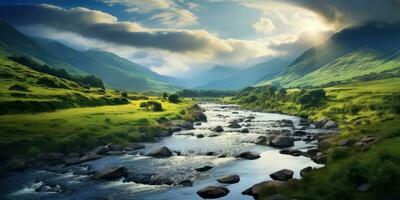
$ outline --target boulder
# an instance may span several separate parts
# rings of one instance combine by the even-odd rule
[[[227,126],[230,128],[241,128],[242,126],[240,124],[236,123],[232,123]]]
[[[197,112],[192,113],[192,118],[193,116],[194,121],[205,122],[207,122],[207,116],[202,112],[199,111]]]
[[[167,131],[162,131],[158,134],[160,138],[161,137],[166,137],[171,135],[173,134]]]
[[[247,128],[242,129],[240,132],[243,133],[249,133],[249,129]]]
[[[42,184],[44,185],[42,185],[35,189],[35,192],[47,192],[56,193],[65,192],[66,190],[58,184],[52,185]]]
[[[221,183],[232,184],[237,183],[241,180],[240,179],[239,175],[228,175],[226,176],[220,177],[216,180]]]
[[[213,127],[212,131],[217,132],[222,132],[225,130],[221,127],[223,126],[218,126],[214,128]]]
[[[133,143],[128,146],[132,148],[132,150],[137,150],[145,148],[145,145],[141,144]]]
[[[68,166],[73,165],[80,164],[82,162],[80,158],[77,156],[74,156],[70,157],[64,159],[64,164]]]
[[[190,130],[194,129],[193,123],[189,122],[185,122],[182,124],[182,128],[187,129],[185,130]]]
[[[179,185],[186,187],[192,187],[193,185],[193,181],[192,180],[184,179],[186,180],[182,180],[178,182],[178,186]]]
[[[310,166],[303,168],[300,172],[300,176],[303,177],[307,174],[313,170],[314,169]]]
[[[310,121],[308,119],[300,118],[299,122],[299,126],[309,126],[310,125]]]
[[[204,188],[198,191],[197,190],[197,194],[201,197],[205,199],[212,199],[219,198],[225,196],[230,192],[226,187],[220,186],[208,186]]]
[[[200,122],[196,122],[195,125],[198,126],[202,125],[202,123]]]
[[[268,141],[267,142],[267,137],[265,136],[258,136],[255,141],[254,143],[258,145],[267,145]]]
[[[95,154],[102,155],[106,154],[107,152],[111,150],[111,149],[106,146],[99,146],[97,147],[91,151],[91,152]]]
[[[42,162],[46,164],[53,165],[55,164],[59,164],[63,163],[63,158],[64,158],[63,154],[59,153],[41,153],[37,156],[36,160],[40,162]]]
[[[200,172],[204,172],[209,170],[213,168],[213,166],[202,166],[204,167],[196,168],[195,171]]]
[[[127,175],[127,169],[124,167],[113,167],[111,168],[105,169],[98,172],[92,176],[93,179],[112,180],[114,180],[123,177]]]
[[[317,155],[313,157],[312,158],[313,161],[318,164],[325,164],[327,160],[327,157],[321,153],[317,153]]]
[[[244,159],[253,160],[260,158],[260,155],[258,153],[250,152],[246,151],[248,152],[243,152],[236,156],[236,158],[240,158]]]
[[[270,177],[274,180],[283,181],[288,181],[288,180],[293,178],[293,176],[294,172],[290,170],[286,169],[281,169],[283,170],[280,170],[271,174],[270,173]]]
[[[335,129],[339,127],[338,123],[334,121],[330,120],[326,122],[323,127],[325,129]]]
[[[318,149],[321,150],[325,150],[331,147],[332,145],[331,140],[329,139],[324,140],[318,141]]]
[[[89,152],[89,153],[86,154],[80,158],[81,162],[85,162],[95,160],[101,158],[101,156],[97,154]]]
[[[275,147],[290,147],[294,145],[294,139],[288,136],[284,136],[278,135],[280,136],[277,136],[273,139],[272,140],[270,144],[271,145]]]
[[[122,149],[123,149],[121,145],[112,144],[109,144],[105,146],[108,147],[110,151],[122,151]]]
[[[112,150],[114,151],[110,151],[105,154],[107,155],[122,155],[126,152],[120,151],[116,151]]]
[[[202,134],[197,134],[196,137],[199,138],[204,138],[204,135]]]
[[[329,121],[327,118],[322,118],[317,121],[315,123],[316,128],[324,128],[325,124]]]
[[[173,155],[173,152],[166,147],[164,146],[157,148],[148,153],[147,156],[149,156],[159,158],[164,158],[169,157]]]
[[[304,136],[308,134],[307,132],[301,130],[297,130],[293,132],[293,135],[296,136]]]
[[[192,132],[177,132],[179,133],[175,133],[175,135],[184,136],[194,136],[194,133]]]
[[[273,180],[269,181],[266,181],[256,184],[242,192],[243,195],[248,195],[253,196],[256,200],[258,196],[261,192],[275,191],[277,187],[278,188],[282,187],[286,185],[285,182]]]
[[[294,125],[293,121],[287,119],[283,119],[278,122],[280,127],[294,127]]]

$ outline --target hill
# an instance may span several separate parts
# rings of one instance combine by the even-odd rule
[[[307,50],[282,72],[274,77],[270,77],[261,82],[260,85],[277,82],[284,86],[292,87],[319,86],[333,82],[347,80],[361,75],[365,75],[371,73],[378,73],[387,70],[391,70],[400,67],[399,58],[398,53],[400,49],[400,24],[391,24],[374,22],[370,22],[358,27],[353,27],[345,29],[340,32],[333,35],[329,40],[318,46]]]
[[[161,91],[170,91],[178,89],[162,80],[166,80],[173,81],[174,79],[162,76],[155,73],[142,66],[125,59],[118,57],[117,55],[105,52],[96,51],[82,52],[66,46],[58,42],[40,38],[33,38],[25,35],[6,23],[0,21],[0,46],[3,50],[0,54],[7,56],[12,55],[24,55],[50,65],[57,68],[62,68],[74,74],[92,74],[101,78],[108,86],[116,89],[134,91],[132,90],[146,91],[144,90]]]
[[[238,71],[231,75],[227,78],[220,79],[216,81],[212,81],[204,85],[196,87],[196,89],[206,89],[229,90],[235,90],[254,85],[261,80],[268,78],[266,77],[271,77],[276,74],[280,72],[289,64],[289,60],[284,58],[278,58],[262,63],[256,65],[250,68]]]

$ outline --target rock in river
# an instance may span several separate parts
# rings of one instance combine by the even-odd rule
[[[240,179],[239,175],[226,175],[228,176],[219,177],[217,180],[218,182],[223,183],[232,184],[237,183],[241,180]]]
[[[113,167],[97,172],[94,176],[93,174],[92,178],[95,179],[112,180],[120,178],[127,175],[127,169],[124,167]]]
[[[277,190],[275,189],[285,185],[285,182],[273,180],[269,181],[265,181],[254,185],[241,193],[244,195],[248,195],[253,196],[256,200],[258,196],[262,191],[267,192],[270,190]]]
[[[213,168],[212,166],[204,166],[202,167],[194,169],[199,172],[204,172],[209,170]]]
[[[278,135],[280,136],[276,136],[271,142],[271,145],[275,147],[290,147],[294,145],[294,139],[288,136],[284,136]]]
[[[220,186],[208,186],[198,191],[197,194],[201,197],[207,199],[212,199],[219,198],[225,196],[229,193],[229,191],[226,187]]]
[[[260,155],[258,153],[250,152],[243,152],[241,153],[235,157],[237,158],[241,158],[250,160],[254,160],[260,158]]]
[[[289,181],[287,180],[292,179],[294,172],[290,170],[286,169],[281,169],[283,170],[280,170],[271,174],[270,175],[271,178],[275,180],[282,181]]]
[[[166,147],[164,146],[158,148],[153,150],[146,155],[149,156],[159,158],[164,158],[169,157],[173,155],[173,152]]]
[[[225,130],[221,127],[223,126],[218,126],[214,128],[213,127],[212,131],[217,132],[222,132]]]
[[[303,168],[300,172],[300,176],[303,177],[307,174],[313,170],[314,169],[310,166]]]

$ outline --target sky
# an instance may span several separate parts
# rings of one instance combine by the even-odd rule
[[[282,57],[294,58],[299,55],[305,50],[324,41],[333,34],[347,27],[357,25],[369,21],[400,22],[400,0],[237,0],[1,0],[0,5],[0,19],[13,25],[23,32],[27,34],[53,39],[80,50],[97,49],[109,51],[147,67],[161,74],[182,77],[186,77],[217,65],[239,68],[245,68],[272,59]]]

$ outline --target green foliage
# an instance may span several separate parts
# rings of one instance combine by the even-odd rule
[[[152,111],[158,112],[163,110],[162,105],[161,103],[154,101],[144,101],[146,102],[141,102],[140,105],[141,108],[145,108]]]
[[[121,95],[122,97],[127,98],[128,98],[128,93],[126,92],[122,92]]]
[[[169,95],[168,94],[167,92],[163,92],[163,97],[162,95],[163,99],[167,100]]]
[[[388,97],[386,100],[386,101],[388,104],[388,105],[394,113],[399,114],[400,114],[400,95],[395,95]]]
[[[176,94],[171,94],[170,96],[169,94],[168,100],[169,102],[174,103],[179,103],[180,100],[178,95]]]
[[[326,94],[324,90],[322,89],[317,89],[315,90],[302,90],[300,93],[297,98],[297,102],[298,102],[304,106],[308,107],[312,107],[319,106],[321,101],[326,98]]]
[[[350,149],[342,148],[337,148],[333,150],[331,154],[331,159],[337,161],[335,160],[339,160],[349,157],[351,154]]]
[[[25,84],[19,83],[17,83],[12,85],[7,89],[10,90],[19,91],[23,91],[28,92],[29,90],[27,85]]]

